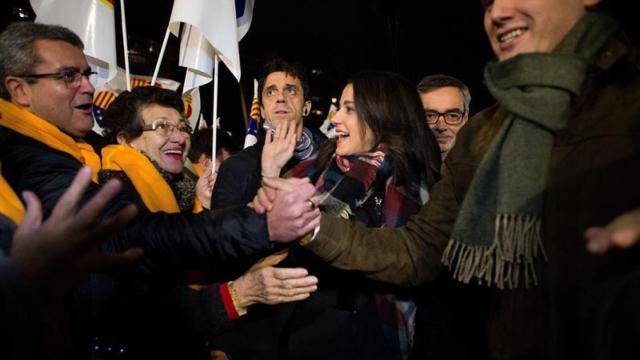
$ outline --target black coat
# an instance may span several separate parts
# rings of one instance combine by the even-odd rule
[[[76,292],[72,311],[74,315],[74,333],[79,337],[76,350],[81,357],[87,357],[93,334],[108,334],[99,345],[110,346],[109,335],[117,331],[118,338],[114,345],[118,346],[121,338],[136,336],[149,351],[139,357],[146,357],[152,353],[159,354],[159,358],[173,358],[173,340],[161,331],[141,335],[141,329],[163,329],[167,323],[178,323],[189,320],[177,315],[180,311],[169,311],[178,306],[190,306],[182,301],[185,287],[175,287],[182,279],[184,270],[209,265],[222,267],[239,257],[258,253],[272,248],[267,231],[265,217],[242,206],[227,211],[173,214],[141,212],[128,226],[108,239],[103,246],[104,251],[121,251],[134,246],[141,246],[146,253],[133,264],[115,269],[107,273],[92,274],[91,279]],[[82,165],[75,158],[0,126],[0,158],[5,178],[17,193],[26,190],[33,191],[41,199],[45,218],[49,215],[58,199],[68,187]],[[154,294],[163,294],[161,299],[143,313],[137,313],[129,305]],[[132,201],[123,192],[111,202],[103,216],[109,216]],[[203,292],[190,300],[195,303],[206,304],[213,293]],[[91,184],[85,193],[83,201],[87,201],[100,189],[99,185]],[[131,319],[130,323],[120,324],[112,327],[114,321],[104,322],[109,318]],[[10,240],[8,234],[1,239],[4,247],[8,248]],[[216,317],[213,313],[202,313],[203,319]],[[130,324],[146,324],[141,328]],[[190,333],[184,332],[183,337],[187,339]]]
[[[230,206],[245,205],[253,199],[261,185],[261,161],[262,151],[264,144],[265,132],[261,125],[257,132],[257,143],[233,155],[221,163],[212,197],[211,207],[215,209],[222,209]],[[327,138],[311,130],[312,145],[316,150]],[[285,165],[281,172],[283,174],[301,161],[294,157]]]

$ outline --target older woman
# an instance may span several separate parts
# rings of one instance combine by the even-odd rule
[[[183,115],[183,102],[175,92],[154,87],[138,87],[129,92],[124,92],[110,105],[103,119],[106,128],[104,134],[110,144],[102,149],[102,171],[98,174],[101,181],[112,178],[119,178],[123,183],[123,189],[136,204],[141,212],[202,212],[199,202],[208,209],[211,190],[208,179],[211,174],[210,168],[199,180],[196,192],[196,181],[184,174],[184,162],[189,151],[191,130]],[[154,316],[154,312],[162,312],[162,316],[177,315],[176,323],[191,318],[191,323],[172,324],[171,320],[161,328],[173,327],[172,332],[185,337],[196,329],[205,329],[207,337],[220,329],[221,324],[245,314],[247,306],[260,302],[270,304],[305,299],[315,288],[316,278],[308,275],[305,269],[276,269],[270,266],[279,261],[282,255],[265,258],[236,280],[212,286],[194,287],[203,291],[190,290],[186,288],[175,290],[139,289],[135,299],[138,306],[132,308],[140,312],[135,315],[137,319]],[[185,282],[210,283],[211,276],[203,276],[202,270],[186,274]],[[177,308],[171,309],[165,308],[169,304]],[[183,329],[185,334],[178,334],[179,329]],[[283,289],[293,290],[285,293]]]
[[[438,145],[426,125],[419,98],[412,85],[399,75],[385,72],[362,72],[355,75],[344,88],[340,101],[340,109],[332,119],[337,136],[323,145],[316,159],[303,162],[284,176],[309,176],[316,185],[320,208],[327,214],[361,222],[370,227],[399,227],[428,200],[428,190],[439,178],[440,157]],[[411,348],[416,308],[411,290],[394,288],[366,280],[359,274],[331,268],[303,248],[298,248],[294,257],[320,279],[321,288],[305,302],[296,304],[287,323],[282,329],[281,344],[286,344],[286,349],[277,350],[287,352],[290,358],[319,359],[323,358],[342,359],[360,358],[375,359],[407,359]],[[268,135],[264,146],[290,151],[288,129],[281,129],[277,133]],[[259,192],[258,201],[268,199]],[[278,151],[269,151],[271,157],[278,155]],[[315,349],[310,353],[305,349]]]
[[[139,87],[130,92],[123,93],[111,104],[104,118],[106,128],[104,134],[107,141],[112,144],[102,149],[102,170],[100,174],[101,181],[113,177],[117,177],[124,181],[126,190],[130,191],[133,199],[139,199],[138,205],[152,212],[174,212],[194,210],[201,211],[201,205],[209,209],[209,203],[202,204],[195,198],[206,199],[206,187],[199,186],[199,196],[196,198],[196,183],[192,178],[183,174],[184,164],[190,145],[191,129],[183,116],[183,102],[175,92],[151,87]],[[206,178],[201,177],[200,183],[206,182]]]

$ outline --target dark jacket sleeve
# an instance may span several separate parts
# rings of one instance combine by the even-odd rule
[[[146,253],[135,265],[143,275],[156,276],[166,274],[174,274],[182,270],[206,265],[223,264],[235,258],[258,253],[271,249],[265,217],[246,207],[242,206],[223,211],[215,212],[203,212],[199,214],[175,214],[157,213],[140,215],[119,232],[109,238],[104,245],[105,250],[120,251],[139,245]],[[81,165],[78,161],[68,155],[48,148],[41,144],[16,134],[19,141],[5,141],[1,147],[3,170],[7,180],[18,193],[25,190],[31,190],[41,199],[46,219],[59,198],[69,186]],[[104,215],[105,217],[113,214],[130,202],[125,195],[120,194],[110,204]],[[100,187],[92,183],[85,193],[83,201],[87,201],[99,191]]]
[[[416,286],[426,281],[435,279],[441,268],[440,258],[448,240],[448,234],[453,224],[453,219],[457,206],[449,191],[444,190],[452,186],[443,179],[433,188],[431,201],[416,214],[412,216],[404,227],[394,229],[384,228],[368,228],[360,223],[323,215],[319,232],[314,240],[306,246],[324,260],[340,269],[361,271],[368,277],[378,281],[401,286]]]

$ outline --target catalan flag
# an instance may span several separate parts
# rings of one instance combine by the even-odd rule
[[[93,128],[94,132],[101,134],[103,125],[102,118],[107,108],[120,93],[126,90],[126,83],[125,70],[121,68],[117,68],[117,73],[115,78],[109,82],[97,85],[93,103],[93,112],[96,122]],[[149,86],[151,77],[132,74],[130,78],[131,89],[140,86]],[[172,80],[163,78],[158,78],[156,82],[155,86],[162,88],[173,90],[177,90],[181,83]],[[193,114],[196,110],[199,114],[200,107],[199,100],[199,93],[192,97],[190,107]],[[197,119],[198,114],[194,114],[195,118]],[[197,100],[197,106],[194,104]]]
[[[100,128],[104,127],[102,120],[105,112],[108,107],[115,99],[117,95],[115,92],[106,90],[108,91],[100,91],[94,96],[93,105],[93,113],[97,124]]]
[[[258,125],[261,119],[260,112],[260,105],[257,94],[257,82],[258,81],[254,80],[254,97],[252,103],[248,124],[247,135],[246,133],[244,144],[244,149],[253,145],[257,142],[257,137]]]

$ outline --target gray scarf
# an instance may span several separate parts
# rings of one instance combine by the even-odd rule
[[[509,113],[480,164],[460,208],[449,243],[443,255],[443,263],[451,268],[456,279],[467,283],[474,277],[490,286],[516,288],[520,278],[524,278],[525,286],[537,283],[533,261],[541,255],[546,260],[541,236],[543,201],[547,183],[550,154],[555,133],[566,127],[572,111],[572,100],[580,96],[590,65],[590,61],[617,30],[617,25],[610,17],[597,13],[588,13],[572,29],[552,53],[540,53],[522,54],[506,61],[490,63],[485,69],[484,75],[487,86],[494,97]]]

